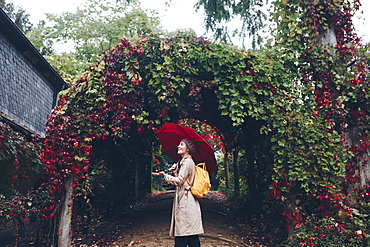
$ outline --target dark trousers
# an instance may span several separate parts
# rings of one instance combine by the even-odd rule
[[[187,236],[175,237],[175,247],[200,247],[200,241],[198,235],[193,235],[191,236]]]

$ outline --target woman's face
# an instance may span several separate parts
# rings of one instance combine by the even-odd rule
[[[182,141],[181,141],[178,146],[177,148],[178,148],[177,154],[182,155],[189,153],[189,149],[187,147],[186,143]]]

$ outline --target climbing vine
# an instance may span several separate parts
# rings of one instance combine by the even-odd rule
[[[304,99],[305,105],[312,109],[312,121],[303,121],[307,124],[320,125],[313,129],[322,131],[305,133],[312,137],[305,148],[301,150],[302,154],[308,149],[312,149],[311,145],[318,140],[323,145],[313,153],[315,158],[309,164],[302,166],[299,162],[292,166],[282,165],[277,173],[282,177],[274,183],[274,197],[287,195],[279,192],[286,189],[286,178],[291,178],[293,167],[306,167],[314,172],[303,173],[305,181],[318,182],[315,190],[308,189],[310,185],[306,184],[302,187],[317,200],[310,212],[310,216],[303,221],[301,203],[287,209],[284,214],[288,221],[298,230],[291,243],[293,246],[297,244],[315,246],[321,242],[336,244],[365,244],[368,237],[366,219],[367,207],[358,208],[354,201],[350,202],[354,195],[347,190],[347,186],[358,187],[360,177],[356,169],[361,165],[366,165],[358,161],[368,159],[369,121],[369,94],[368,69],[366,64],[359,56],[360,43],[355,33],[351,19],[359,6],[359,1],[284,1],[275,3],[276,12],[274,17],[278,25],[276,36],[278,44],[284,52],[291,51],[290,60],[295,62],[290,64],[290,71],[294,72],[298,81],[307,92],[312,92],[308,100]],[[356,128],[356,139],[360,141],[354,145],[348,132],[352,132]],[[329,172],[324,176],[316,181],[318,168],[321,174]],[[290,35],[285,35],[288,27]],[[289,161],[297,161],[289,156]],[[278,18],[285,15],[289,18]]]
[[[356,57],[359,42],[352,30],[351,17],[359,2],[335,0],[331,1],[276,1],[274,17],[278,25],[275,33],[276,41],[274,45],[258,51],[246,51],[223,44],[213,43],[206,39],[178,34],[175,38],[145,37],[133,41],[123,40],[115,47],[105,52],[101,61],[91,66],[84,76],[61,95],[58,105],[48,118],[41,157],[48,182],[44,188],[54,198],[52,208],[62,200],[64,181],[73,175],[75,189],[81,188],[98,164],[106,163],[94,156],[94,148],[105,139],[116,145],[124,153],[128,163],[133,162],[138,155],[152,152],[151,145],[155,143],[154,132],[164,123],[194,118],[212,125],[222,133],[226,145],[242,145],[254,125],[258,120],[257,135],[263,137],[264,150],[268,150],[269,154],[263,157],[268,164],[262,167],[273,170],[270,188],[263,188],[261,192],[278,201],[282,208],[281,212],[291,229],[304,229],[330,227],[339,232],[345,229],[351,229],[351,241],[357,241],[359,230],[363,239],[366,232],[365,215],[353,206],[346,204],[348,183],[358,183],[357,159],[368,152],[369,101],[367,67]],[[309,235],[308,230],[290,241],[309,244],[329,235],[321,230]],[[348,128],[355,126],[361,135],[358,146],[348,144],[345,134]],[[337,44],[331,49],[320,41],[320,37],[333,29]],[[369,192],[364,187],[360,195],[363,204],[367,203]]]
[[[5,123],[0,122],[0,159],[1,163],[0,172],[0,191],[5,194],[9,192],[9,189],[14,188],[14,187],[18,180],[25,179],[29,179],[30,174],[31,172],[40,173],[40,167],[41,163],[38,157],[38,154],[41,150],[40,143],[40,139],[36,136],[31,137],[32,141],[27,139],[26,136],[13,130],[10,126]]]
[[[55,211],[53,206],[53,202],[46,191],[42,190],[38,192],[37,188],[32,188],[29,192],[22,190],[21,183],[29,181],[41,176],[42,172],[42,164],[38,156],[41,151],[41,138],[36,135],[21,133],[12,129],[7,123],[0,122],[0,214],[0,219],[2,223],[1,229],[5,228],[3,227],[14,229],[16,243],[18,246],[19,236],[23,227],[33,221],[49,218],[53,218]],[[47,233],[48,227],[45,231]]]
[[[73,176],[74,197],[82,196],[86,201],[93,186],[89,183],[102,173],[111,179],[115,172],[125,175],[127,184],[132,184],[132,167],[139,156],[153,156],[153,166],[159,167],[157,142],[154,133],[165,122],[180,122],[188,125],[201,124],[203,136],[221,150],[239,149],[247,156],[250,146],[256,149],[254,161],[263,172],[260,193],[266,196],[266,212],[280,212],[291,235],[286,245],[318,246],[322,242],[334,245],[356,246],[368,244],[370,194],[369,183],[361,169],[369,164],[369,56],[362,49],[351,20],[360,3],[360,0],[283,0],[275,2],[272,17],[276,24],[274,43],[261,50],[246,51],[227,45],[212,42],[205,38],[179,34],[171,39],[157,36],[141,37],[137,40],[124,40],[103,54],[101,61],[94,65],[73,85],[61,94],[58,104],[48,118],[40,156],[39,138],[30,142],[4,124],[0,124],[1,191],[6,191],[0,197],[0,218],[20,224],[34,218],[53,219],[63,199],[65,181]],[[32,194],[26,195],[10,192],[18,178],[28,178],[30,172],[38,171],[42,160],[45,181]],[[113,148],[120,154],[114,160],[126,159],[113,168],[109,166],[109,155],[95,155],[101,150]],[[130,187],[122,186],[127,194]]]
[[[106,52],[101,62],[93,67],[73,86],[63,94],[58,105],[49,118],[42,157],[50,180],[50,195],[57,195],[62,192],[63,182],[69,175],[74,174],[76,184],[85,178],[91,167],[92,146],[95,140],[110,138],[131,143],[133,137],[147,138],[166,121],[175,121],[194,116],[201,116],[212,124],[217,123],[223,117],[230,128],[221,130],[232,136],[232,131],[241,127],[248,118],[265,121],[260,133],[270,136],[271,144],[271,153],[275,157],[274,168],[278,185],[273,195],[277,199],[285,200],[282,192],[296,188],[295,194],[303,189],[303,193],[296,195],[304,201],[308,192],[311,198],[328,186],[337,184],[343,174],[345,163],[347,157],[340,142],[340,135],[321,116],[315,118],[312,88],[306,93],[298,82],[288,73],[285,64],[281,62],[281,53],[274,50],[247,52],[221,44],[214,44],[203,38],[190,37],[179,34],[177,38],[165,39],[154,37],[145,37],[136,41],[124,40],[114,48]],[[203,108],[207,100],[207,93],[215,98],[213,112]],[[132,153],[126,155],[133,155],[138,150],[132,149]],[[310,102],[308,106],[301,101]]]

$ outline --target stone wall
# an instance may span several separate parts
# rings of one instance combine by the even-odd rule
[[[44,135],[44,129],[47,115],[51,112],[56,100],[56,92],[43,75],[38,72],[29,60],[22,54],[4,37],[0,35],[0,111],[12,120],[32,131],[42,136]]]

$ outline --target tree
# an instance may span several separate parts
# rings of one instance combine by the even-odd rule
[[[234,37],[239,37],[244,46],[247,37],[251,38],[252,47],[255,48],[263,43],[261,33],[262,29],[266,26],[265,20],[267,19],[266,8],[268,1],[260,0],[246,0],[242,1],[230,0],[199,0],[195,6],[198,11],[203,6],[206,15],[205,18],[205,27],[207,31],[212,31],[216,40],[228,43],[232,43],[231,40]],[[228,23],[238,23],[234,29],[230,29]]]
[[[12,20],[19,28],[23,33],[26,33],[31,30],[33,26],[29,19],[29,16],[23,8],[16,6],[12,3],[8,3],[7,4],[5,0],[0,0],[0,6],[4,11]]]
[[[65,12],[59,15],[51,14],[46,15],[47,20],[39,23],[37,27],[27,34],[28,37],[31,41],[47,59],[56,70],[70,84],[79,77],[80,77],[87,67],[101,57],[101,54],[110,47],[114,46],[123,38],[135,39],[140,35],[149,35],[160,32],[159,22],[159,18],[155,12],[141,9],[139,1],[135,1],[113,0],[108,1],[88,0],[82,7],[78,7],[74,12]],[[69,47],[69,51],[60,52],[56,52],[56,47]]]

